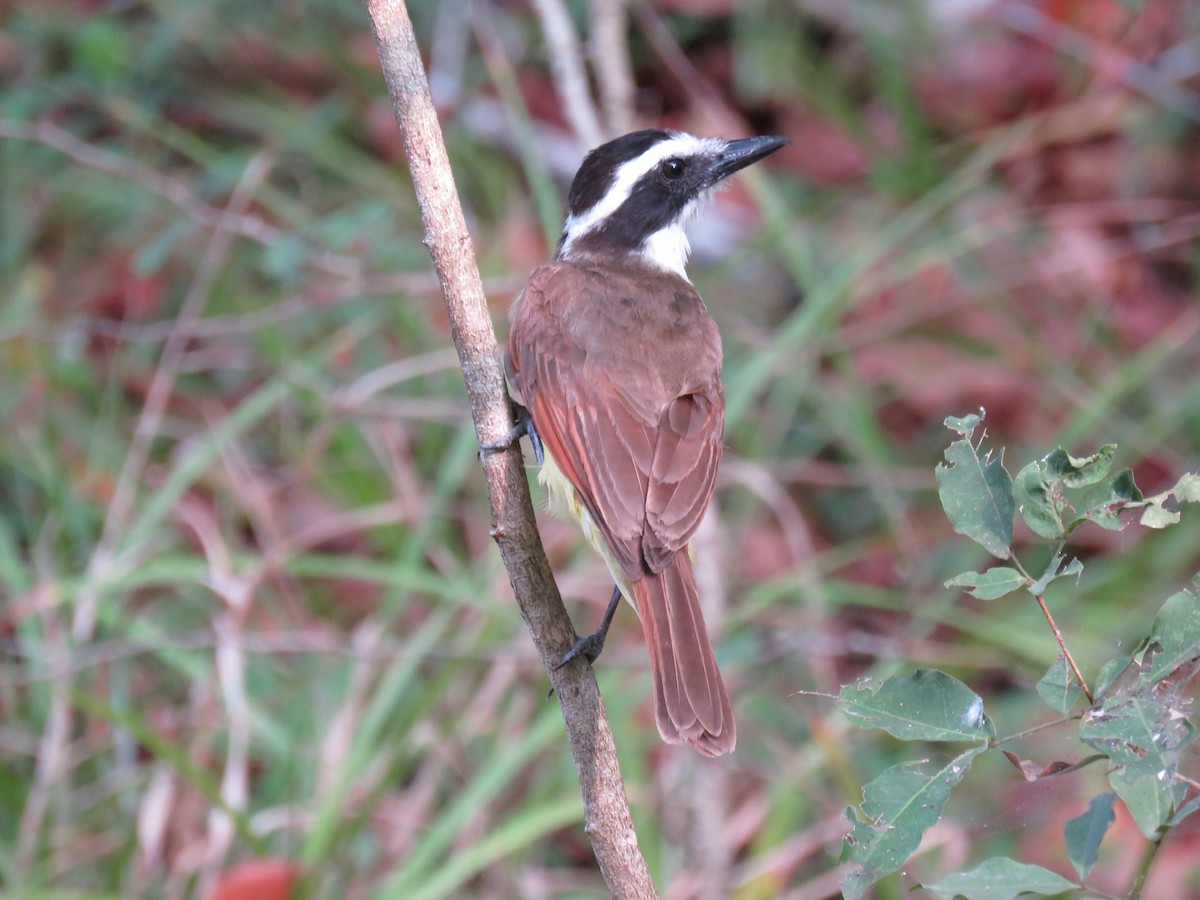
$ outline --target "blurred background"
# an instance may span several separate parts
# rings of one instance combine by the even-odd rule
[[[602,897],[562,723],[488,533],[490,518],[465,396],[366,13],[357,2],[46,1],[0,4],[0,876],[10,896],[171,897],[265,897],[293,882],[313,897]],[[951,437],[942,419],[987,408],[988,444],[1004,448],[1010,472],[1059,445],[1078,455],[1112,442],[1147,494],[1200,467],[1200,8],[1186,0],[771,0],[504,2],[419,0],[411,5],[498,330],[522,279],[554,250],[567,182],[585,151],[606,134],[652,125],[730,136],[781,133],[793,143],[735,180],[694,228],[692,278],[721,326],[726,347],[727,447],[701,574],[709,624],[739,719],[737,754],[714,763],[661,744],[653,723],[645,648],[633,614],[622,609],[598,669],[644,853],[666,897],[817,898],[836,894],[844,812],[877,773],[923,749],[850,728],[826,697],[852,678],[940,667],[980,692],[1002,736],[1052,718],[1031,689],[1059,652],[1035,604],[1024,594],[985,604],[941,583],[988,558],[949,528],[938,503],[933,468]],[[1105,785],[1102,771],[1028,783],[998,754],[984,755],[904,870],[875,889],[885,899],[1001,852],[1069,874],[1061,829]],[[1070,547],[1087,565],[1080,581],[1058,581],[1047,598],[1085,675],[1141,638],[1162,601],[1200,569],[1200,513],[1185,509],[1181,526],[1164,531],[1080,529]],[[611,588],[606,571],[571,526],[543,516],[542,533],[578,630],[594,628]],[[1162,847],[1146,896],[1200,896],[1195,816]],[[1105,840],[1092,886],[1122,893],[1145,844],[1125,815]],[[1037,734],[1012,749],[1043,762],[1084,756],[1070,729]],[[598,115],[562,77],[572,34],[579,35]],[[1044,566],[1050,548],[1023,531],[1027,566]]]

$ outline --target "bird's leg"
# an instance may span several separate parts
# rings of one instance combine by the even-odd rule
[[[515,420],[515,424],[505,436],[497,441],[480,443],[480,454],[488,454],[509,449],[516,444],[522,436],[529,436],[539,469],[544,461],[544,451],[542,443],[533,423],[531,415],[526,407],[509,398]]]
[[[579,638],[571,649],[565,654],[555,670],[559,669],[578,657],[585,657],[589,663],[594,663],[603,649],[607,634],[621,599],[622,595],[619,585],[614,587],[611,597],[600,626],[594,632]]]

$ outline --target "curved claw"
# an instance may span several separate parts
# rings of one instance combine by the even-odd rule
[[[526,407],[511,400],[514,411],[515,424],[503,438],[492,442],[484,442],[480,444],[480,456],[509,449],[518,443],[521,436],[528,436],[534,451],[536,461],[539,468],[544,464],[544,450],[542,442],[534,426],[531,415]]]
[[[616,611],[619,606],[622,594],[619,586],[615,585],[600,626],[593,632],[577,639],[575,643],[564,655],[561,661],[554,668],[555,672],[579,657],[585,658],[590,664],[596,661],[603,649],[607,635]]]
[[[604,646],[606,635],[598,631],[579,638],[570,650],[565,654],[560,662],[554,667],[555,671],[559,670],[575,659],[582,656],[590,663],[594,663],[602,651]]]

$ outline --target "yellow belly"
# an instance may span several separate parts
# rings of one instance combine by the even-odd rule
[[[615,582],[620,588],[623,595],[636,610],[630,581],[609,549],[600,531],[594,524],[588,511],[581,501],[574,487],[555,462],[549,451],[544,449],[544,460],[538,474],[538,481],[548,489],[551,509],[557,514],[567,516],[579,524],[587,541],[603,558]]]

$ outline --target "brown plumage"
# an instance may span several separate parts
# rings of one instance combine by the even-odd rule
[[[690,743],[707,756],[731,752],[737,740],[733,715],[704,625],[688,546],[712,497],[723,436],[722,350],[719,334],[700,297],[686,280],[662,269],[623,260],[619,266],[592,258],[558,261],[538,268],[514,306],[506,356],[507,376],[520,402],[527,408],[547,454],[544,477],[604,555],[619,586],[638,611],[646,637],[653,677],[657,726],[665,742]]]

